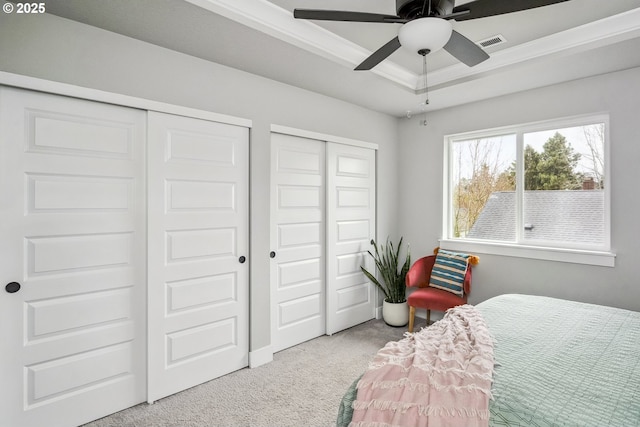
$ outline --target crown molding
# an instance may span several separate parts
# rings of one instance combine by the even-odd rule
[[[458,81],[479,77],[491,71],[495,71],[551,55],[565,55],[612,44],[640,36],[640,7],[626,12],[599,20],[493,53],[490,59],[471,68],[461,63],[429,72],[429,86],[434,87],[451,85]],[[350,68],[354,68],[369,56],[372,52],[309,21],[295,19],[290,12],[266,0],[184,0],[194,5],[220,15],[256,30]],[[417,94],[423,90],[421,76],[388,60],[376,66],[371,72]]]
[[[215,13],[303,49],[350,68],[354,68],[370,55],[370,51],[323,28],[309,21],[295,19],[290,12],[266,0],[184,0],[192,4]],[[418,75],[390,61],[387,61],[378,65],[372,72],[405,88],[414,91],[419,77]]]
[[[525,62],[553,55],[568,55],[609,45],[634,38],[640,37],[640,7],[626,12],[576,27],[490,54],[490,59],[473,67],[468,67],[460,63],[434,71],[429,73],[429,86],[444,86],[460,80],[470,78]],[[422,90],[422,85],[417,89]]]

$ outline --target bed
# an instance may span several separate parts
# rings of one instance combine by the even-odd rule
[[[640,312],[537,296],[507,294],[490,299],[476,306],[481,313],[495,341],[494,350],[495,364],[492,389],[493,398],[489,403],[489,426],[526,426],[640,426]],[[345,395],[340,406],[337,425],[341,427],[349,424],[352,414],[351,403],[356,397],[356,380]]]

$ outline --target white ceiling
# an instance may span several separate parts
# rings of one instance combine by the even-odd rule
[[[395,14],[395,0],[56,0],[47,0],[47,12],[292,85],[396,116],[419,112],[422,100],[422,60],[419,55],[401,49],[370,71],[351,70],[371,53],[396,36],[400,24],[336,22],[313,22],[293,19],[291,11],[295,8],[347,10]],[[461,64],[443,50],[428,55],[429,111],[495,96],[603,73],[640,66],[640,0],[571,0],[562,3],[511,14],[454,23],[454,29],[476,42],[500,33],[508,42],[487,49],[491,59],[471,68]],[[458,0],[459,5],[470,0]]]

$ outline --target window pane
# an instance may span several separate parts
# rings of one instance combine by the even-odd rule
[[[451,144],[451,179],[452,183],[451,190],[451,237],[507,241],[515,241],[515,220],[516,216],[515,185],[516,138],[514,134],[487,138],[482,138],[455,142]]]
[[[595,124],[554,130],[524,134],[524,165],[523,226],[522,235],[524,240],[532,241],[553,242],[579,246],[604,244],[605,238],[604,221],[604,124]]]

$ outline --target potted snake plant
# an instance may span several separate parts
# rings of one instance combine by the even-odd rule
[[[374,240],[370,240],[375,252],[368,251],[369,255],[373,257],[380,280],[373,274],[361,266],[362,271],[368,279],[380,289],[384,295],[383,308],[383,318],[386,323],[392,326],[403,326],[408,323],[409,311],[406,301],[406,290],[405,279],[411,264],[409,247],[407,250],[406,255],[402,261],[400,255],[403,239],[402,236],[396,248],[387,238],[386,244],[378,245]]]

